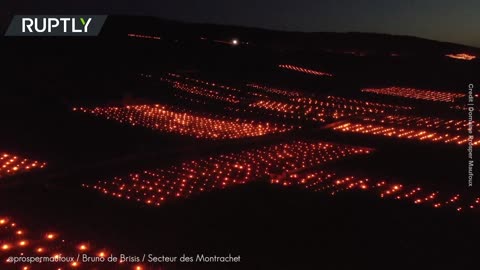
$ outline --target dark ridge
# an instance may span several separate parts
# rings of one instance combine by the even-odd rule
[[[339,52],[343,50],[355,50],[364,52],[422,54],[435,55],[433,54],[463,53],[480,54],[480,48],[446,42],[443,42],[410,36],[375,33],[348,32],[344,33],[328,32],[298,32],[271,30],[258,28],[238,26],[197,23],[188,23],[153,17],[127,16],[110,16],[102,34],[109,36],[122,35],[129,33],[135,33],[154,34],[173,39],[197,39],[201,36],[209,38],[227,39],[236,38],[250,42],[255,45],[278,50],[297,50],[301,48],[305,51],[330,51]]]

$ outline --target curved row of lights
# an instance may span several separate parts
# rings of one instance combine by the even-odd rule
[[[58,270],[81,269],[89,270],[102,265],[109,269],[141,270],[146,269],[141,265],[134,265],[127,262],[107,263],[106,258],[112,254],[112,251],[94,244],[90,241],[76,242],[65,239],[60,233],[51,231],[45,232],[39,232],[34,228],[29,228],[18,223],[12,217],[0,217],[0,269],[8,268],[6,269],[31,270]],[[27,258],[31,257],[42,258],[49,258],[49,261],[29,263],[16,263],[10,260],[10,257],[22,257]],[[79,254],[84,254],[93,259],[87,262],[80,259],[77,260]],[[66,261],[65,259],[73,257],[73,261]],[[100,260],[106,260],[100,264]]]
[[[294,128],[290,126],[265,123],[259,123],[252,121],[246,121],[238,119],[233,119],[225,118],[219,119],[196,115],[191,112],[177,112],[164,106],[158,105],[133,105],[135,106],[111,107],[81,108],[75,108],[72,110],[91,114],[95,116],[128,124],[135,126],[140,126],[159,131],[189,136],[197,138],[214,139],[232,139],[261,136],[269,134],[287,132]]]
[[[160,81],[167,82],[173,89],[180,90],[173,93],[176,98],[188,101],[188,102],[206,105],[211,101],[217,102],[218,101],[235,104],[240,102],[243,99],[231,92],[226,92],[218,90],[211,86],[207,88],[201,85],[191,83],[184,80],[177,80],[176,78],[160,77]],[[145,75],[145,77],[150,78],[151,75]]]
[[[206,97],[211,99],[215,99],[230,103],[239,103],[240,99],[237,97],[233,95],[223,95],[219,92],[214,90],[203,88],[197,86],[193,86],[186,84],[178,83],[176,83],[172,86],[175,88],[186,92],[192,94]]]

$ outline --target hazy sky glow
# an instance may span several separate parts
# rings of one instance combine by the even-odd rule
[[[335,31],[339,32],[354,31],[411,35],[443,41],[447,41],[480,47],[480,1],[476,0],[321,0],[210,0],[138,0],[134,1],[120,0],[87,0],[77,1],[53,0],[7,0],[7,8],[0,12],[7,11],[8,15],[26,13],[30,14],[53,13],[57,14],[66,13],[128,14],[135,15],[152,15],[167,18],[192,22],[203,22],[249,26],[283,30],[314,31]]]

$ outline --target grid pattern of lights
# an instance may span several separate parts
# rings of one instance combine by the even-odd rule
[[[444,92],[437,91],[433,90],[420,89],[400,87],[388,87],[386,88],[368,88],[360,90],[363,92],[372,93],[382,95],[394,96],[413,99],[420,100],[424,100],[440,102],[453,102],[459,98],[465,97],[465,94],[460,93]]]
[[[17,174],[33,170],[45,168],[46,163],[37,161],[33,161],[22,157],[20,157],[6,153],[0,153],[0,178]]]
[[[285,186],[299,186],[315,192],[324,192],[333,196],[343,192],[352,191],[363,191],[375,194],[381,198],[409,201],[414,204],[423,205],[435,208],[449,207],[457,211],[472,210],[480,207],[480,198],[473,198],[470,196],[462,196],[459,194],[444,194],[437,190],[430,190],[416,186],[405,186],[401,184],[389,183],[383,180],[379,181],[351,176],[346,177],[338,176],[332,172],[320,170],[308,170],[310,171],[298,172],[282,175],[282,177],[272,178],[270,183]]]
[[[280,144],[236,153],[218,155],[213,157],[185,162],[178,166],[174,166],[164,169],[159,169],[131,174],[125,177],[117,177],[112,180],[100,181],[93,185],[83,184],[84,187],[93,189],[110,196],[157,206],[169,200],[188,197],[192,195],[217,189],[221,189],[262,179],[284,174],[293,171],[309,168],[350,156],[370,153],[372,149],[325,143],[300,142]]]
[[[476,59],[477,57],[473,55],[471,55],[464,53],[460,53],[458,54],[447,54],[446,57],[452,58],[454,59],[470,61]]]
[[[267,100],[260,100],[249,104],[249,107],[257,109],[261,109],[264,114],[265,110],[270,112],[269,116],[272,116],[281,118],[303,120],[307,120],[319,122],[325,122],[325,110],[319,107],[315,107],[303,104],[299,104],[283,102],[279,101]]]
[[[286,69],[294,71],[308,74],[313,75],[320,76],[333,77],[333,74],[325,72],[308,69],[302,67],[286,64],[282,64],[277,66],[280,68]]]
[[[197,116],[189,112],[176,112],[171,110],[164,106],[156,105],[134,105],[136,106],[113,107],[97,107],[92,109],[84,108],[74,108],[74,110],[95,115],[96,116],[129,124],[133,126],[140,126],[163,132],[167,132],[199,138],[212,139],[232,139],[261,136],[269,134],[286,132],[292,129],[292,127],[267,123],[258,123],[251,121],[242,121],[238,119],[233,120],[208,118],[203,116]]]

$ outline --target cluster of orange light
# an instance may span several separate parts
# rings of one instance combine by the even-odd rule
[[[425,100],[441,102],[453,102],[459,98],[465,97],[465,94],[460,93],[444,92],[437,91],[431,90],[410,88],[400,87],[388,87],[386,88],[369,88],[360,90],[363,92],[371,93],[383,95],[396,96],[406,98],[421,100]]]
[[[468,134],[458,134],[458,135],[433,131],[429,131],[420,129],[406,128],[389,126],[385,126],[380,124],[376,124],[348,122],[342,122],[344,121],[330,125],[333,130],[344,132],[366,134],[380,136],[401,138],[404,139],[413,139],[423,141],[427,141],[449,143],[455,143],[461,145],[469,143]],[[474,139],[471,145],[476,146],[480,145],[480,139]]]
[[[7,176],[16,174],[29,171],[36,169],[40,169],[45,167],[46,163],[39,162],[37,161],[33,161],[13,155],[6,153],[0,153],[0,178]]]
[[[471,55],[464,53],[460,53],[458,54],[447,54],[446,57],[452,58],[454,59],[470,61],[476,59],[477,57],[473,55]]]
[[[325,72],[318,71],[304,68],[302,67],[291,65],[286,64],[282,64],[278,66],[278,67],[295,71],[313,75],[322,76],[333,77],[333,74]]]
[[[250,83],[252,84],[247,84],[247,86],[255,89],[264,91],[268,93],[272,93],[280,96],[287,97],[300,97],[304,95],[301,92],[297,91],[293,91],[282,89],[274,88],[262,85],[256,84]]]
[[[382,198],[389,198],[399,200],[406,200],[415,204],[428,205],[435,208],[450,207],[458,211],[462,211],[467,209],[472,210],[480,207],[480,198],[467,198],[463,199],[459,194],[442,195],[439,191],[428,191],[423,188],[414,186],[405,187],[403,184],[391,184],[384,181],[374,181],[364,178],[360,178],[352,176],[346,177],[341,177],[332,172],[328,172],[321,170],[298,172],[288,174],[272,179],[270,183],[286,186],[300,186],[306,189],[318,192],[326,192],[331,195],[335,195],[341,192],[356,190],[366,191],[375,193]]]
[[[0,266],[2,270],[4,267],[11,266],[6,269],[33,270],[41,270],[52,269],[56,270],[77,269],[95,269],[92,267],[99,265],[99,261],[104,259],[105,263],[100,264],[107,265],[116,269],[143,269],[143,266],[137,265],[132,265],[127,262],[123,262],[111,263],[107,263],[106,258],[112,253],[106,249],[93,245],[90,241],[80,242],[66,241],[59,233],[53,232],[38,232],[33,228],[29,229],[17,223],[10,217],[0,217]],[[11,257],[36,258],[49,258],[43,262],[23,263],[15,263],[8,259]],[[94,259],[88,262],[84,262],[78,258],[78,254],[85,254]],[[67,259],[73,257],[73,261]]]
[[[178,166],[132,174],[126,177],[117,177],[112,180],[98,182],[93,185],[84,185],[84,187],[92,188],[112,197],[140,202],[150,205],[159,206],[164,202],[176,198],[184,198],[196,194],[216,189],[220,189],[264,178],[277,176],[293,171],[306,169],[349,156],[369,153],[372,149],[325,143],[300,142],[280,144],[251,150],[246,150],[238,153],[224,154],[204,159],[185,162]]]
[[[251,121],[245,121],[237,119],[219,119],[193,115],[191,112],[175,112],[164,106],[156,105],[133,105],[135,106],[113,107],[97,107],[92,109],[84,108],[74,108],[74,111],[78,111],[91,114],[111,120],[117,121],[121,123],[127,123],[133,126],[140,126],[164,132],[174,133],[198,138],[215,139],[229,139],[251,137],[261,136],[269,134],[286,132],[294,128],[290,126],[265,123],[258,123]]]
[[[137,38],[148,39],[152,39],[158,40],[162,39],[158,36],[155,36],[140,34],[129,33],[128,36],[129,37]]]

